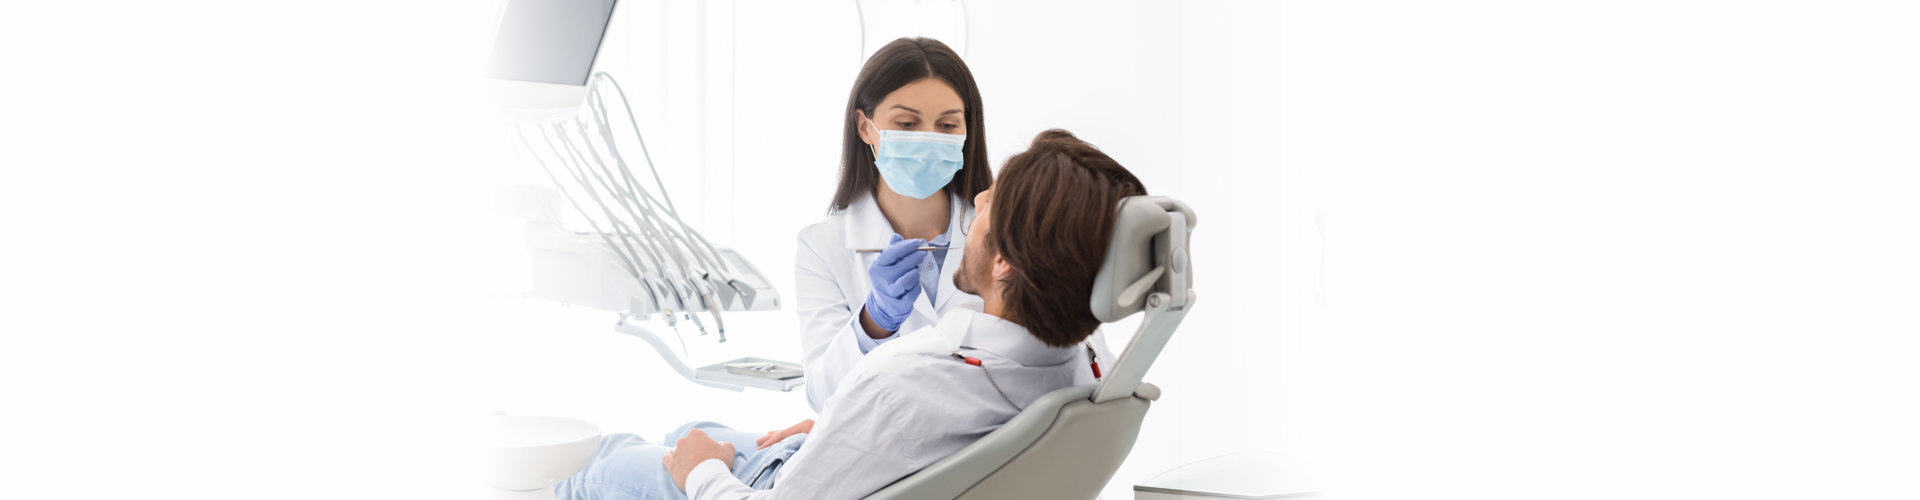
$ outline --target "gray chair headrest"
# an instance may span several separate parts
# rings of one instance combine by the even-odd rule
[[[1140,311],[1145,307],[1145,297],[1154,292],[1168,293],[1175,298],[1175,309],[1183,306],[1192,286],[1190,256],[1187,251],[1191,233],[1183,230],[1182,241],[1170,241],[1168,234],[1174,216],[1183,217],[1186,229],[1190,230],[1196,223],[1193,210],[1182,202],[1164,196],[1136,196],[1123,199],[1118,206],[1112,237],[1102,266],[1096,276],[1090,305],[1093,315],[1102,322],[1114,322]],[[1172,282],[1176,273],[1181,279],[1180,283]]]

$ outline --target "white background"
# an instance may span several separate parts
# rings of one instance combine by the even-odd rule
[[[1195,238],[1199,305],[1148,378],[1167,390],[1106,497],[1171,466],[1234,450],[1271,447],[1312,462],[1315,480],[1338,498],[1477,497],[1500,498],[1913,498],[1920,451],[1915,405],[1920,256],[1919,111],[1920,12],[1899,2],[1617,2],[1294,2],[971,2],[968,59],[984,90],[990,151],[998,164],[1043,128],[1068,128],[1130,166],[1154,192],[1188,200],[1201,215]],[[500,222],[485,216],[484,186],[526,173],[474,88],[493,20],[473,2],[276,4],[121,2],[0,7],[1,87],[0,202],[5,218],[0,407],[6,487],[23,497],[140,495],[303,498],[472,496],[476,419],[490,411],[573,415],[654,437],[687,418],[720,419],[744,428],[779,426],[806,413],[799,394],[724,393],[675,381],[637,341],[607,332],[610,314],[494,297],[502,272]],[[822,216],[837,159],[839,114],[861,57],[850,3],[627,2],[601,65],[627,84],[678,201],[703,207],[688,218],[755,262],[789,298],[793,232]],[[729,316],[730,344],[687,338],[698,360],[793,351],[791,312]]]

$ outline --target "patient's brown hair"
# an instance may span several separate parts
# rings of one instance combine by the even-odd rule
[[[1100,323],[1090,312],[1091,288],[1108,249],[1118,204],[1126,197],[1148,194],[1139,179],[1109,156],[1065,130],[1055,129],[1039,133],[1028,150],[1007,160],[996,181],[988,215],[991,228],[985,236],[987,249],[1004,258],[1013,268],[1011,276],[999,282],[1009,317],[1052,347],[1070,347],[1091,335]]]

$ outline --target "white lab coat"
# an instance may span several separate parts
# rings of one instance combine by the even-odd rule
[[[858,321],[871,287],[867,271],[878,253],[855,254],[854,249],[887,247],[894,230],[871,195],[857,197],[844,211],[799,231],[796,258],[796,304],[801,332],[802,362],[806,370],[806,393],[811,407],[818,413],[852,367],[864,356],[858,337],[866,335]],[[973,207],[948,193],[951,205],[949,231],[951,246],[939,268],[938,291],[930,303],[926,292],[920,295],[910,316],[903,323],[895,339],[933,325],[952,308],[964,306],[974,310],[980,309],[981,298],[955,289],[952,278],[963,259],[965,238],[962,234],[975,215]],[[1102,371],[1110,369],[1116,359],[1107,347],[1103,333],[1097,330],[1088,341],[1095,351]],[[1090,368],[1078,371],[1076,384],[1096,382]],[[1088,366],[1086,349],[1075,349],[1079,366]]]

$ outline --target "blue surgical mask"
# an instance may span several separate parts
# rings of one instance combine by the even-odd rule
[[[896,193],[918,199],[928,198],[947,185],[963,165],[965,135],[889,130],[878,130],[880,138],[878,147],[874,148],[875,162],[885,182]]]

